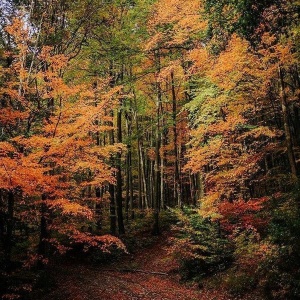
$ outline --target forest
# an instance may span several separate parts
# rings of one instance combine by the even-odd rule
[[[300,299],[300,0],[0,0],[0,299],[90,299],[254,299]],[[57,289],[68,293],[61,297],[54,293]],[[91,285],[92,279],[98,280],[98,284]]]

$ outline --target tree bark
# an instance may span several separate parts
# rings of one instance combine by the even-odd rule
[[[175,172],[174,176],[175,182],[175,199],[177,203],[177,206],[180,207],[182,206],[181,196],[180,171],[179,165],[180,161],[178,147],[177,126],[177,122],[176,118],[177,112],[177,108],[175,87],[174,74],[172,70],[171,75],[171,80],[172,100],[172,111],[173,125],[174,145],[175,165]]]
[[[47,225],[47,215],[46,217],[47,211],[47,207],[45,202],[47,198],[47,197],[44,193],[42,196],[42,201],[40,211],[41,215],[40,224],[40,234],[38,250],[39,255],[45,257],[47,253],[47,239],[49,235]]]
[[[116,179],[116,185],[117,183],[116,190],[116,196],[117,212],[118,228],[119,234],[124,234],[125,232],[124,222],[123,215],[123,211],[122,184],[122,180],[121,159],[121,154],[119,151],[116,155],[117,170]],[[118,143],[122,143],[122,114],[121,109],[119,109],[117,115],[117,141]]]
[[[98,200],[95,206],[96,222],[97,229],[99,232],[102,228],[102,214],[101,199],[103,193],[102,189],[104,188],[97,187],[95,190],[95,195]]]
[[[287,98],[285,90],[286,84],[285,86],[283,70],[281,66],[279,66],[279,76],[281,88],[281,105],[283,117],[283,122],[284,128],[287,153],[289,161],[291,172],[294,176],[297,176],[297,169],[293,148],[293,146],[289,121],[288,107]]]
[[[7,200],[7,206],[6,233],[4,244],[5,260],[5,264],[6,268],[9,268],[11,263],[11,259],[12,247],[13,243],[12,242],[13,235],[14,221],[14,203],[15,201],[14,196],[14,192],[11,190],[8,191]]]
[[[157,79],[156,84],[157,93],[156,112],[156,120],[155,143],[155,154],[154,177],[154,217],[153,234],[158,236],[159,232],[159,208],[161,199],[160,188],[160,180],[161,176],[160,169],[160,152],[161,134],[160,119],[161,115],[160,113],[161,109],[162,95],[160,82]],[[160,72],[160,56],[159,49],[156,56],[157,64],[157,72]]]
[[[110,203],[110,231],[112,235],[115,235],[116,233],[116,214],[115,195],[115,188],[114,184],[110,183],[109,184]],[[110,144],[113,145],[115,141],[114,138],[114,129],[110,130]],[[112,156],[111,159],[112,165],[114,165],[114,160]],[[113,127],[113,122],[109,122],[111,127]],[[111,111],[111,116],[113,119],[113,111]]]

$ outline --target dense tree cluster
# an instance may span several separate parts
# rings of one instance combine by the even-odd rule
[[[267,296],[276,299],[296,299],[299,295],[300,257],[299,222],[300,126],[299,21],[300,1],[192,0],[116,0],[112,1],[92,0],[73,1],[67,0],[8,0],[0,4],[0,265],[6,273],[16,269],[16,262],[22,262],[25,267],[43,264],[56,253],[64,253],[78,245],[84,252],[93,247],[106,251],[112,247],[124,248],[122,238],[135,217],[153,213],[153,234],[159,234],[160,211],[176,208],[183,235],[174,242],[174,251],[180,254],[191,274],[217,272],[219,266],[234,269],[237,274],[251,276],[254,286],[262,288]],[[203,232],[210,234],[208,239]]]

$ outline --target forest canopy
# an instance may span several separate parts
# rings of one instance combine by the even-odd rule
[[[202,278],[229,269],[225,282],[236,293],[248,292],[243,281],[251,280],[251,288],[259,288],[266,299],[298,299],[300,286],[299,193],[300,155],[300,52],[299,1],[199,0],[111,0],[7,0],[0,3],[0,264],[1,268],[0,293],[16,297],[24,296],[22,290],[11,292],[10,277],[29,268],[40,269],[55,257],[77,251],[84,255],[91,251],[109,252],[118,249],[126,252],[127,235],[140,226],[146,226],[155,236],[162,232],[162,216],[167,212],[177,219],[172,249],[180,261],[187,278]]]

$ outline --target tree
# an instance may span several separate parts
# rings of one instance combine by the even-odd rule
[[[3,86],[1,92],[2,101],[1,105],[1,125],[3,132],[1,147],[2,162],[1,169],[1,185],[2,197],[6,197],[7,201],[1,235],[4,237],[4,247],[7,266],[11,258],[12,237],[16,224],[16,220],[25,226],[31,225],[31,219],[34,214],[40,217],[38,254],[43,258],[49,253],[50,247],[55,247],[59,251],[64,251],[68,248],[51,235],[55,230],[60,236],[65,235],[71,241],[82,243],[87,247],[99,245],[104,248],[112,243],[119,244],[117,239],[106,236],[93,236],[88,232],[82,232],[77,229],[83,218],[92,221],[94,217],[92,207],[87,203],[88,196],[79,197],[80,193],[88,187],[101,187],[114,181],[112,171],[105,158],[110,154],[120,151],[120,145],[108,148],[102,147],[95,142],[95,132],[108,130],[104,127],[98,128],[96,120],[103,116],[105,106],[113,104],[118,89],[105,93],[102,84],[103,94],[96,107],[94,94],[89,83],[66,82],[63,75],[67,72],[69,57],[62,54],[55,54],[55,47],[45,46],[38,48],[30,48],[30,44],[36,45],[35,36],[31,36],[22,16],[15,18],[13,24],[6,28],[13,45],[11,52],[5,54],[12,58],[10,65],[2,69]],[[64,220],[73,218],[75,222],[64,223]],[[33,208],[25,213],[23,206]]]

